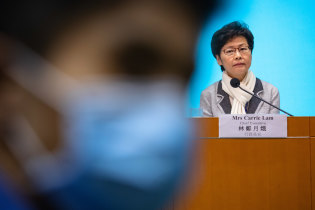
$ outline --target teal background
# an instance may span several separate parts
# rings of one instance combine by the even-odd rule
[[[196,68],[189,85],[188,92],[188,103],[190,109],[198,109],[200,105],[200,95],[202,90],[216,81],[221,79],[222,74],[220,68],[211,53],[211,49],[210,44],[213,33],[227,23],[237,20],[247,23],[254,36],[254,48],[251,69],[257,77],[274,85],[279,89],[281,108],[290,113],[296,116],[315,116],[315,84],[314,80],[315,58],[315,0],[289,0],[285,1],[277,0],[236,0],[228,2],[209,18],[209,20],[204,26],[199,38],[198,45],[196,49]]]

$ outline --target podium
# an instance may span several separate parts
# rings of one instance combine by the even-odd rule
[[[218,118],[191,118],[198,130],[198,135],[195,143],[195,147],[191,165],[188,174],[179,191],[175,196],[171,209],[180,210],[201,210],[205,209],[218,210],[283,210],[315,210],[315,117],[288,117],[288,138],[252,138],[240,139],[218,138],[219,133],[218,124]]]

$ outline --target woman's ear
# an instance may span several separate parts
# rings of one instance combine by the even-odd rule
[[[222,61],[219,55],[216,55],[216,58],[218,65],[222,66],[222,64],[223,66]]]

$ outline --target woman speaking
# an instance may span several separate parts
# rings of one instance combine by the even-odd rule
[[[201,94],[200,106],[203,111],[203,116],[210,117],[216,117],[223,114],[276,114],[280,113],[277,109],[252,96],[239,88],[233,88],[230,84],[231,78],[237,78],[240,82],[240,87],[256,95],[277,107],[280,107],[280,99],[278,89],[272,85],[255,77],[254,73],[250,69],[252,58],[252,53],[254,45],[254,39],[253,35],[246,25],[236,21],[224,26],[219,30],[214,33],[211,42],[211,48],[213,56],[216,58],[217,63],[221,66],[222,74],[222,79],[203,90]]]

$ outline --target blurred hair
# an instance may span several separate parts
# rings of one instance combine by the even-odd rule
[[[3,0],[0,9],[0,32],[1,32],[24,43],[37,52],[42,53],[49,44],[52,39],[57,35],[63,27],[78,21],[89,15],[100,11],[105,13],[124,3],[133,2],[132,0],[60,0],[45,0],[47,1],[35,0],[24,1],[22,0]],[[218,0],[171,0],[167,1],[163,1],[167,4],[176,4],[181,6],[193,16],[201,23],[205,20],[208,14],[215,9],[218,2]],[[146,1],[158,2],[162,0],[148,0]]]
[[[245,37],[249,46],[251,53],[254,47],[254,37],[252,33],[249,29],[247,24],[239,22],[240,21],[234,21],[224,26],[213,34],[211,42],[211,48],[213,56],[216,58],[217,54],[220,58],[220,53],[222,48],[227,42],[236,37],[241,36]],[[224,71],[224,69],[222,65],[220,70]]]

